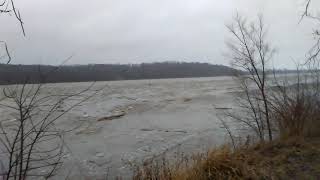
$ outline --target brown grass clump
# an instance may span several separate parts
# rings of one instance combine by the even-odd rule
[[[261,143],[248,148],[240,148],[234,151],[230,147],[226,146],[213,150],[205,155],[200,155],[190,158],[189,164],[181,164],[178,166],[167,161],[162,160],[162,163],[158,163],[154,166],[155,162],[148,162],[152,164],[146,165],[136,172],[134,179],[184,180],[200,180],[223,179],[320,179],[320,139],[311,139],[305,140],[301,138],[292,138],[285,140],[279,140],[268,143]]]

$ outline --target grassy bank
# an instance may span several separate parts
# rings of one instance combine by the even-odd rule
[[[213,150],[204,155],[195,156],[187,160],[186,159],[172,163],[170,161],[164,160],[158,161],[157,163],[153,162],[146,163],[143,167],[136,171],[134,179],[184,180],[193,179],[201,180],[214,179],[320,179],[320,138],[310,138],[306,139],[293,137],[285,140],[277,140],[266,143],[261,143],[248,147],[242,147],[233,151],[230,147],[226,146]]]

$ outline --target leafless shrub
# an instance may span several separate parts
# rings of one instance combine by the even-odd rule
[[[260,15],[257,21],[250,24],[243,18],[238,15],[234,20],[234,24],[227,26],[235,40],[227,42],[229,48],[233,66],[234,66],[244,71],[248,74],[235,76],[241,90],[241,92],[236,99],[237,107],[236,112],[226,112],[225,115],[230,118],[250,129],[255,133],[259,140],[263,142],[266,136],[272,141],[274,135],[287,136],[304,136],[316,134],[318,131],[313,128],[318,126],[320,112],[319,85],[319,70],[316,66],[308,64],[305,72],[298,68],[295,74],[290,74],[290,80],[283,78],[280,80],[275,72],[272,78],[266,68],[268,62],[272,57],[274,51],[266,40],[266,32],[262,17]]]
[[[315,136],[319,135],[319,131],[320,125],[319,126],[320,106],[319,92],[320,84],[319,58],[320,50],[320,38],[319,27],[316,27],[313,31],[313,35],[315,42],[307,54],[307,59],[304,67],[306,71],[301,71],[299,65],[295,74],[296,80],[292,82],[285,82],[281,85],[277,84],[277,90],[272,92],[271,100],[273,119],[277,123],[280,136],[284,137],[293,136]],[[315,9],[315,1],[311,0],[306,0],[303,13],[300,22],[305,18],[313,20],[318,26],[320,22],[320,18],[318,13],[319,9]],[[299,72],[306,72],[302,74]]]
[[[320,17],[319,12],[315,12],[313,11],[313,7],[315,7],[314,2],[313,0],[306,0],[305,7],[300,21],[306,18],[313,20],[317,23],[318,27],[315,28],[312,33],[315,40],[315,42],[308,53],[307,63],[315,63],[319,61],[320,47],[320,31],[319,27],[320,23]],[[316,9],[316,11],[319,11],[319,9]]]
[[[271,93],[270,100],[272,115],[273,122],[276,122],[280,137],[303,136],[301,137],[311,136],[315,136],[319,135],[320,119],[319,120],[320,110],[320,99],[318,86],[319,82],[314,80],[319,78],[316,78],[312,72],[308,72],[301,74],[298,68],[296,74],[290,76],[296,77],[295,80],[287,81],[283,81],[282,85],[278,84]]]
[[[267,134],[269,141],[273,139],[272,125],[270,117],[270,109],[268,100],[267,85],[267,64],[273,56],[275,50],[271,48],[269,43],[267,42],[266,37],[267,33],[262,16],[258,16],[258,20],[251,22],[237,14],[233,23],[227,26],[228,29],[231,34],[233,39],[227,42],[229,52],[228,56],[231,58],[233,66],[247,73],[246,75],[240,74],[236,76],[236,78],[244,94],[237,99],[243,115],[236,115],[228,114],[229,117],[249,127],[254,130],[262,142]]]
[[[319,106],[320,102],[319,96],[320,80],[319,62],[318,59],[320,51],[320,37],[319,30],[315,30],[313,34],[317,42],[308,53],[307,62],[302,70],[298,68],[295,75],[290,75],[291,80],[281,80],[281,84],[275,73],[271,83],[270,73],[266,70],[268,62],[273,56],[274,50],[266,40],[266,29],[262,18],[260,15],[257,21],[249,22],[241,16],[237,15],[232,24],[227,26],[233,38],[233,39],[227,42],[229,50],[228,56],[232,59],[232,65],[237,68],[244,71],[246,75],[237,75],[236,79],[242,91],[237,98],[237,106],[238,104],[237,115],[233,112],[226,112],[226,116],[245,126],[253,131],[262,142],[267,135],[272,141],[274,134],[282,136],[313,136],[318,133],[319,121],[320,110]],[[316,14],[311,12],[312,0],[308,0],[302,18],[306,17],[320,22],[320,18]],[[292,80],[294,76],[297,80]]]
[[[3,88],[3,99],[0,104],[2,110],[10,112],[14,119],[9,120],[1,116],[0,127],[0,143],[1,153],[0,155],[2,167],[0,172],[3,179],[24,179],[40,177],[47,179],[55,175],[62,162],[62,158],[65,152],[64,147],[64,142],[63,137],[69,130],[58,129],[56,125],[57,121],[74,107],[87,100],[98,92],[98,90],[92,90],[93,84],[86,88],[75,93],[65,92],[60,93],[56,92],[46,93],[49,87],[45,83],[35,84],[27,84],[28,80],[26,83],[19,85],[13,85]]]

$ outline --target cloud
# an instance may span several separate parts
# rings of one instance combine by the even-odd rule
[[[299,17],[302,7],[302,0],[285,0],[281,1],[271,0],[227,0],[223,1],[209,0],[109,0],[102,1],[96,0],[89,1],[77,0],[57,0],[53,1],[45,0],[32,0],[24,1],[20,0],[16,2],[23,16],[27,33],[27,37],[22,37],[18,24],[14,22],[14,18],[9,16],[5,17],[1,16],[0,22],[6,25],[0,29],[2,39],[7,40],[14,54],[14,63],[33,64],[58,64],[71,54],[76,54],[69,63],[74,64],[101,63],[134,63],[170,60],[199,61],[220,64],[229,64],[229,60],[225,59],[222,54],[225,49],[224,43],[228,35],[225,26],[232,18],[236,10],[252,19],[258,12],[263,13],[269,27],[270,39],[279,50],[275,64],[283,67],[295,65],[291,62],[291,58],[302,59],[313,41],[310,37],[312,22],[305,22],[298,24]]]

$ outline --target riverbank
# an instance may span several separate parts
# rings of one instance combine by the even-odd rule
[[[320,138],[308,138],[310,139],[296,138],[292,138],[282,140],[276,140],[272,142],[256,144],[252,146],[239,148],[234,151],[228,146],[221,147],[217,149],[212,150],[205,155],[196,155],[188,160],[177,161],[179,164],[170,164],[170,162],[162,162],[160,166],[150,165],[145,165],[143,168],[136,172],[134,179],[170,179],[177,180],[196,179],[200,180],[215,179],[320,179]],[[181,163],[181,161],[191,163],[191,165]]]

